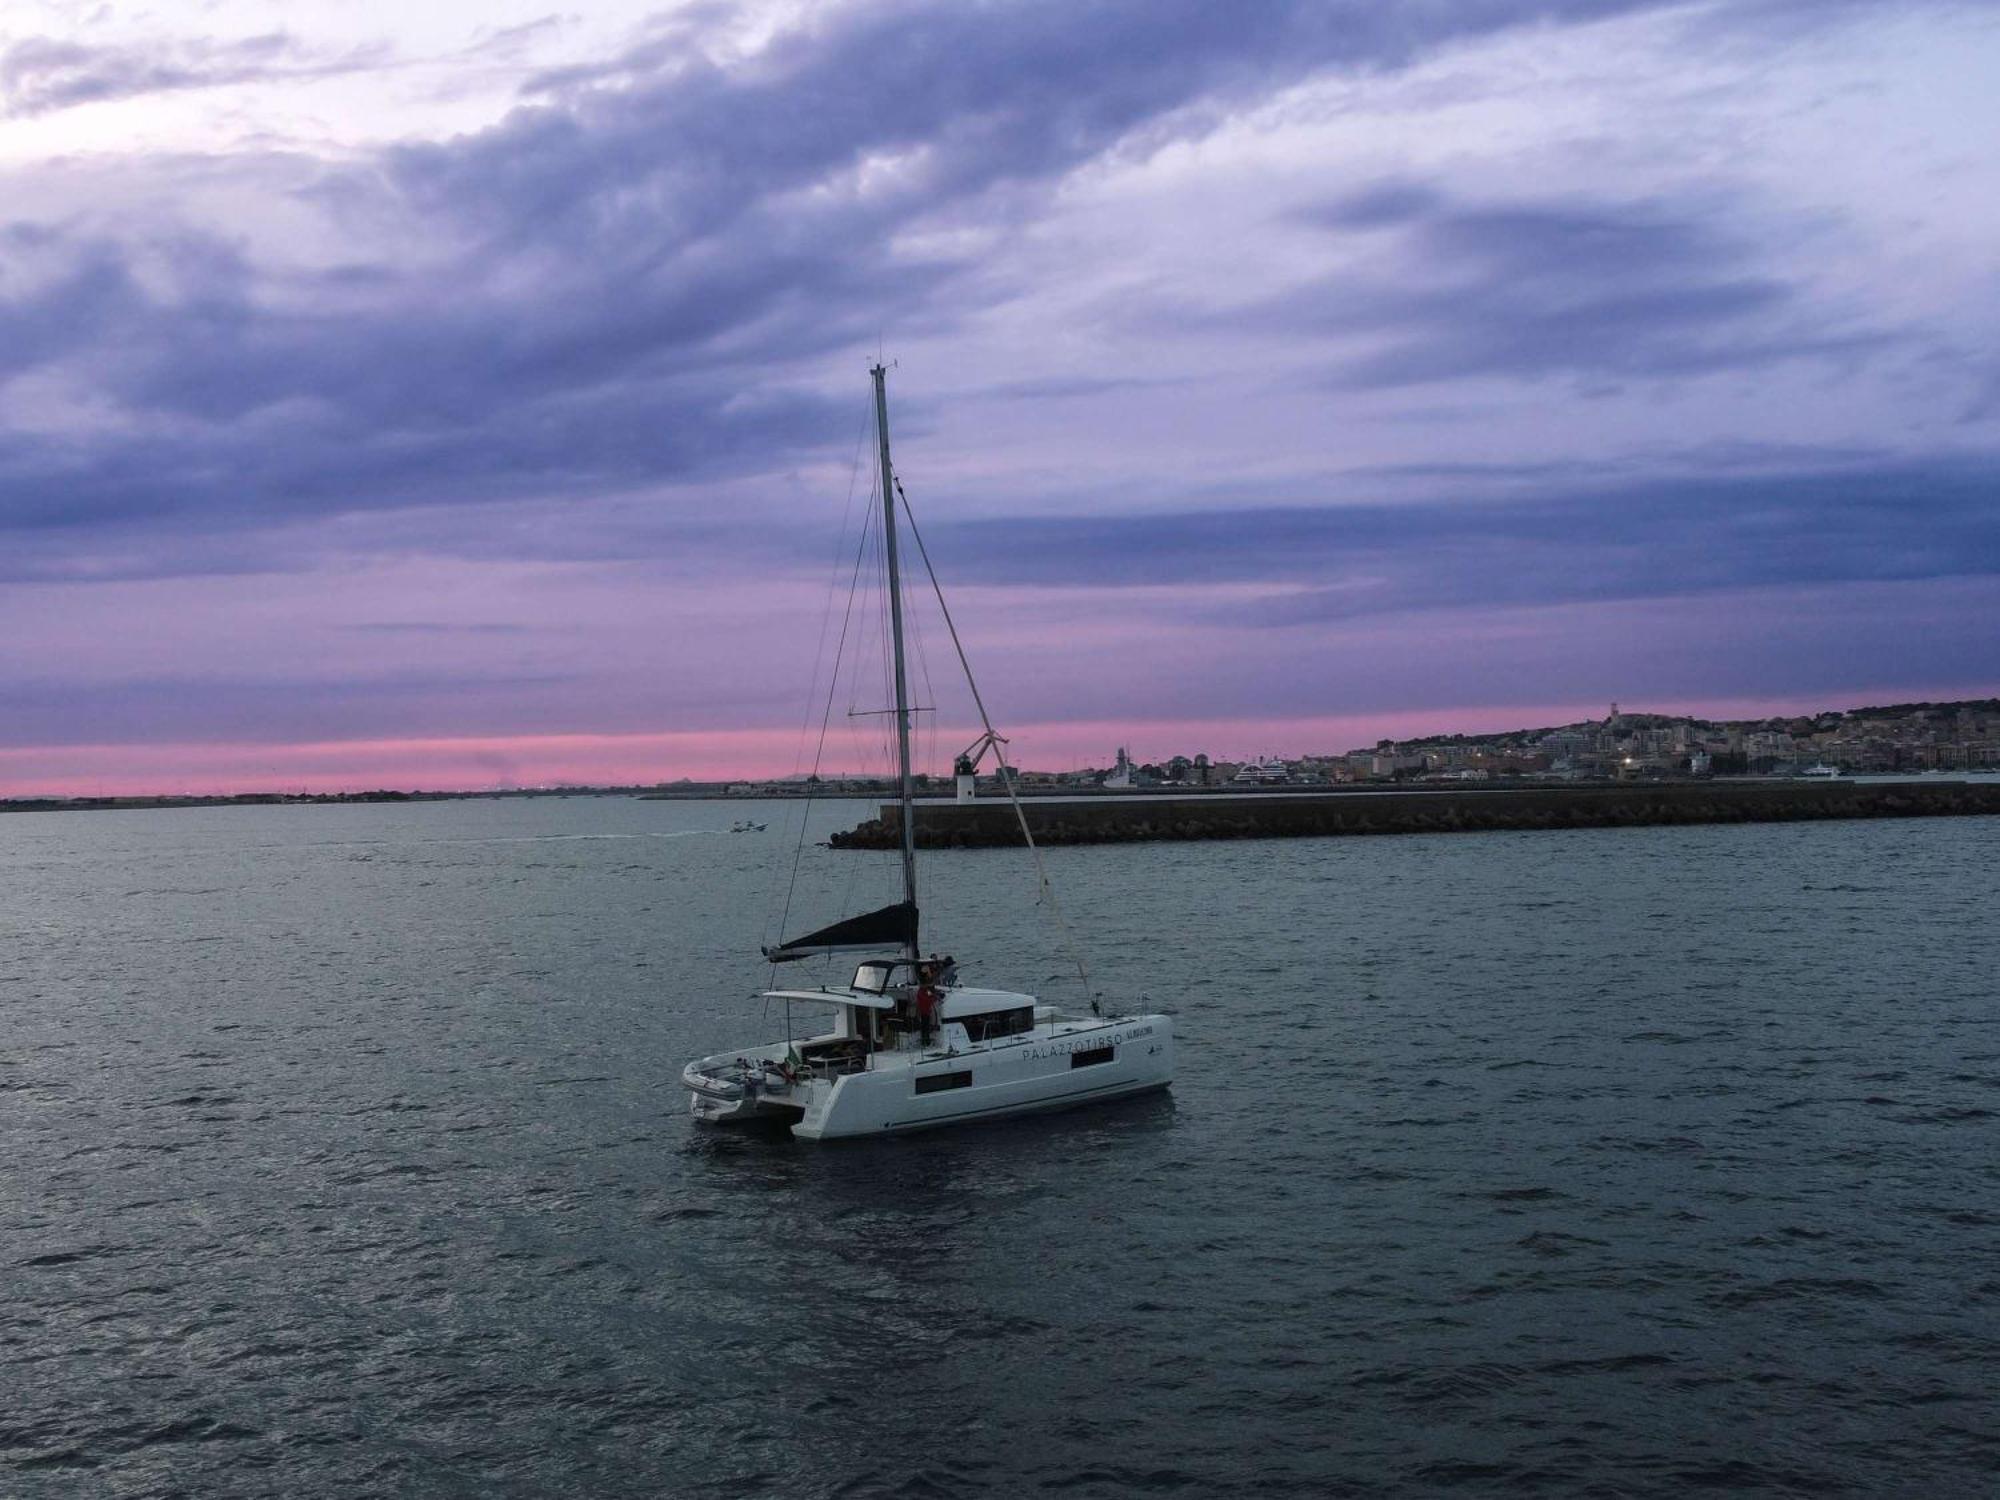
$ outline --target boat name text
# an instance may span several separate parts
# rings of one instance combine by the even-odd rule
[[[1041,1059],[1082,1051],[1090,1051],[1152,1035],[1154,1029],[1150,1024],[1108,1035],[1101,1032],[1094,1032],[1061,1041],[1050,1042],[1030,1049],[1026,1055],[1031,1059]]]

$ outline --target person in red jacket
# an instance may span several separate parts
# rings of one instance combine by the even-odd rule
[[[940,998],[935,982],[936,972],[934,965],[926,964],[918,968],[918,985],[915,996],[915,1002],[920,1031],[920,1041],[925,1046],[929,1046],[934,1034]]]

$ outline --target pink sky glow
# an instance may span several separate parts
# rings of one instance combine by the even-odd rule
[[[749,730],[638,734],[568,734],[267,744],[166,744],[148,747],[139,766],[129,745],[89,745],[0,749],[0,795],[25,798],[363,791],[377,789],[468,791],[584,784],[645,785],[666,781],[782,777],[799,773],[797,733]],[[1606,705],[1558,704],[1279,719],[1212,721],[1083,721],[1027,726],[1011,737],[1010,753],[1023,768],[1052,769],[1109,764],[1121,744],[1141,762],[1205,747],[1214,758],[1335,753],[1396,739],[1552,725],[1603,716]],[[1813,713],[1828,705],[1797,698],[1695,703],[1623,703],[1623,710],[1735,719]],[[830,754],[826,770],[881,774],[880,754],[858,751],[839,761]],[[970,731],[939,729],[934,743],[956,746]],[[934,774],[948,771],[949,751],[935,753]]]

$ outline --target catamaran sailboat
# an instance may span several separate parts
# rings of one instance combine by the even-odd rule
[[[902,900],[763,950],[773,965],[829,954],[864,953],[847,985],[767,990],[765,1000],[830,1009],[827,1028],[803,1040],[782,1040],[695,1060],[682,1073],[696,1121],[790,1120],[793,1135],[813,1140],[884,1135],[1067,1107],[1165,1088],[1173,1079],[1174,1049],[1171,1022],[1162,1014],[1104,1017],[1093,999],[1090,1016],[1068,1015],[1026,993],[963,985],[953,959],[923,958],[919,940],[909,698],[896,529],[896,483],[890,461],[885,368],[873,367],[900,785]],[[979,751],[1000,746],[974,684],[972,691],[986,730]],[[999,770],[1011,798],[1013,781],[1002,756]]]

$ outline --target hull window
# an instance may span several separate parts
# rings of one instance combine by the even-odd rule
[[[1072,1069],[1081,1068],[1111,1062],[1115,1055],[1115,1046],[1105,1046],[1097,1048],[1071,1053],[1070,1064]]]
[[[914,1092],[919,1095],[971,1086],[972,1076],[971,1071],[961,1071],[920,1076],[914,1080]]]

